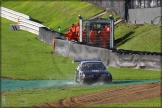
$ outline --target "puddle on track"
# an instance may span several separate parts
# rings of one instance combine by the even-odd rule
[[[83,85],[76,83],[72,80],[17,80],[5,79],[1,79],[1,90],[20,90],[25,89],[23,90],[28,89],[59,89],[57,88],[61,89],[68,88],[86,87],[90,87],[94,88],[92,87],[105,86],[121,86],[133,84],[149,83],[154,82],[158,82],[162,81],[160,79],[154,80],[113,80],[111,84],[96,83],[89,85],[85,84]]]

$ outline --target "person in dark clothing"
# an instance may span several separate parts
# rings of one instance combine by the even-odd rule
[[[101,32],[100,29],[97,33],[96,38],[97,42],[97,46],[101,46],[101,42],[100,38]]]
[[[128,22],[128,12],[130,0],[125,0],[125,21]]]

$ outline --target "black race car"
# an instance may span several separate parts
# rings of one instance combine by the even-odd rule
[[[82,84],[87,83],[102,82],[107,83],[111,83],[112,81],[112,74],[111,76],[110,72],[107,71],[104,65],[101,60],[76,60],[73,62],[80,62],[80,63],[76,69],[75,74],[74,81],[77,82],[81,83]]]

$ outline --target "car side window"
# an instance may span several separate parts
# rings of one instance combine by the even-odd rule
[[[80,70],[83,71],[83,65],[84,64],[80,65]]]
[[[90,69],[89,68],[88,65],[84,63],[84,65],[83,63],[81,67],[80,65],[82,71],[86,71]]]
[[[81,70],[81,64],[79,64],[77,68],[77,70]]]

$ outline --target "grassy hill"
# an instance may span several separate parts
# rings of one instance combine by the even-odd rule
[[[42,79],[73,79],[75,69],[77,65],[71,63],[72,59],[56,55],[51,53],[52,49],[50,45],[45,44],[38,40],[36,35],[22,30],[18,31],[9,31],[9,24],[15,23],[2,18],[1,19],[1,56],[1,76],[10,77],[14,79],[23,79],[27,80]],[[78,20],[77,16],[81,8],[85,10],[80,13],[84,18],[88,18],[98,13],[104,11],[100,8],[85,2],[78,2],[76,1],[72,3],[63,1],[65,2],[39,1],[14,1],[3,1],[2,6],[24,13],[30,16],[35,20],[41,22],[45,25],[53,29],[57,30],[57,26],[60,25],[66,29],[70,25]],[[105,86],[104,87],[94,88],[74,88],[64,89],[60,88],[56,89],[47,89],[37,90],[39,89],[29,90],[3,91],[1,92],[6,94],[6,107],[26,107],[31,106],[37,104],[44,103],[76,95],[88,93],[106,89],[109,87]],[[152,41],[151,45],[161,46],[161,36],[159,32],[162,29],[159,26],[147,25],[140,26],[128,25],[123,22],[117,26],[115,30],[116,46],[120,48],[126,49],[132,46],[136,46],[136,50],[142,50],[144,47],[139,46],[138,40],[137,43],[130,43],[136,39],[140,39],[141,37],[145,37],[145,34],[151,38],[147,40]],[[113,80],[121,80],[126,79],[130,80],[159,79],[161,74],[159,71],[157,71],[138,69],[114,68],[110,67],[109,70],[113,76]],[[159,105],[160,98],[156,99],[148,100],[135,103],[124,103],[123,107],[128,106],[135,106],[140,104],[138,103],[144,103],[144,105],[150,104],[150,100],[152,102],[151,105]],[[160,51],[159,46],[158,48],[154,47],[151,49],[147,44],[143,44],[145,39],[140,44],[147,46],[146,51]],[[148,31],[150,27],[153,29],[150,36]],[[63,9],[61,10],[60,6],[65,5]],[[64,18],[66,12],[70,13]],[[104,107],[108,105],[106,105],[98,107]],[[113,107],[116,105],[109,105]],[[43,99],[42,96],[46,96]],[[106,15],[102,17],[107,17]],[[143,36],[140,34],[142,32]]]
[[[102,12],[103,10],[102,8],[92,4],[88,3],[87,2],[78,0],[79,1],[69,1],[63,0],[65,1],[4,1],[0,4],[3,6],[19,12],[21,12],[28,15],[34,20],[39,22],[57,31],[58,26],[61,26],[63,30],[68,28],[71,24],[76,22],[77,20],[78,22],[78,14],[82,15],[84,19],[87,19],[93,16],[98,13]],[[141,51],[158,52],[162,52],[161,49],[161,39],[162,41],[161,34],[162,26],[148,24],[142,25],[137,25],[127,24],[123,22],[121,23],[115,27],[115,47],[121,49],[134,50]],[[100,17],[109,19],[108,18],[109,14],[113,14],[116,20],[120,17],[119,16],[112,13],[108,13]]]
[[[129,25],[124,23],[120,23],[117,27],[116,25],[115,33],[115,37],[116,47],[120,49],[132,50],[141,51],[159,52],[162,52],[161,50],[162,36],[161,37],[162,31],[162,26],[148,24],[142,25],[133,25],[129,24]]]

